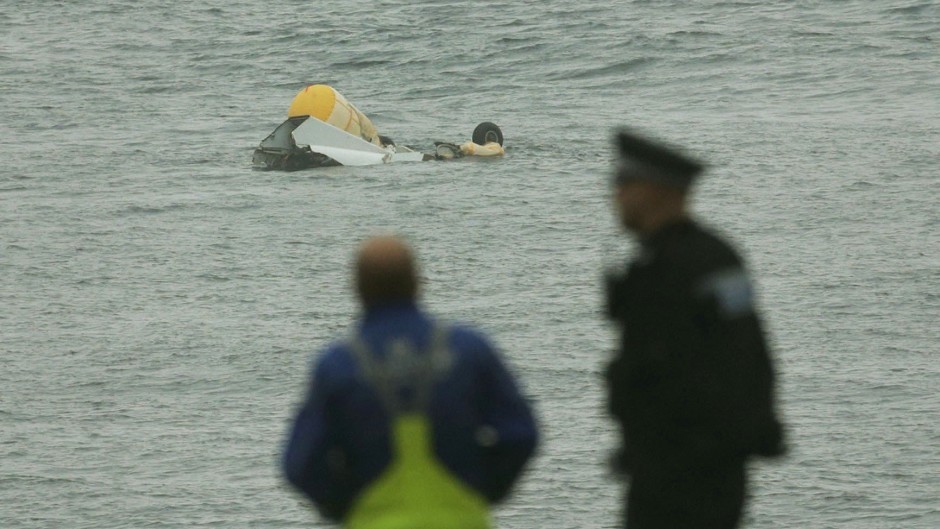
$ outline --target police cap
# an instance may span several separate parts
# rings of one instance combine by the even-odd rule
[[[632,180],[644,180],[682,189],[687,189],[698,175],[704,169],[704,165],[670,148],[641,137],[625,129],[616,132],[615,141],[619,153],[619,157],[613,178],[613,185],[618,186]]]

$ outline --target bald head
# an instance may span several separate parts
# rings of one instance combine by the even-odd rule
[[[388,235],[373,237],[363,242],[358,251],[356,262],[356,289],[361,302],[367,308],[382,304],[415,300],[417,296],[417,269],[413,253],[406,243],[398,237]]]

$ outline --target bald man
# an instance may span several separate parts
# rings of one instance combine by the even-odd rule
[[[356,529],[489,529],[491,506],[505,499],[537,446],[537,432],[532,412],[492,344],[481,333],[469,327],[445,323],[430,316],[418,306],[419,281],[416,261],[410,247],[397,236],[381,236],[368,239],[360,246],[355,263],[355,287],[364,313],[347,338],[334,342],[321,353],[314,368],[307,397],[296,416],[282,463],[288,481],[306,495],[326,518]]]

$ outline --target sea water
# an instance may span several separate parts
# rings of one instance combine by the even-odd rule
[[[680,146],[711,165],[695,191],[694,214],[736,243],[753,273],[780,375],[780,406],[792,450],[782,461],[754,462],[745,528],[940,528],[940,324],[940,216],[937,166],[940,150],[940,4],[931,0],[810,2],[704,1],[377,2],[121,1],[59,2],[3,0],[0,10],[0,484],[0,528],[327,528],[303,498],[286,487],[276,465],[289,421],[301,398],[316,349],[344,333],[358,311],[350,290],[350,261],[357,242],[373,232],[394,231],[407,235],[421,259],[425,307],[445,318],[474,323],[493,337],[536,409],[545,440],[512,498],[494,512],[499,528],[609,528],[620,524],[623,485],[608,475],[605,461],[617,440],[606,414],[600,373],[616,343],[601,310],[601,270],[636,250],[614,223],[607,183],[612,161],[611,133],[622,125]],[[434,141],[464,142],[478,122],[495,121],[504,131],[508,155],[504,159],[325,169],[287,173],[255,171],[249,166],[252,149],[283,120],[292,97],[309,82],[333,85],[398,143],[431,152]]]

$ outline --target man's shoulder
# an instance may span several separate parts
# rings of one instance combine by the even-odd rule
[[[710,229],[698,227],[695,236],[691,238],[687,245],[694,256],[694,262],[690,264],[690,274],[696,294],[704,299],[714,300],[723,317],[738,317],[752,312],[754,295],[751,280],[742,259],[732,245],[723,238]]]
[[[689,222],[687,226],[678,237],[674,238],[669,248],[669,253],[675,261],[689,265],[702,270],[717,269],[738,266],[742,263],[738,253],[725,237],[713,229],[695,222]]]
[[[453,347],[470,349],[479,348],[491,348],[490,341],[486,334],[476,326],[465,322],[459,322],[441,321],[437,324],[444,326],[446,330],[449,344]]]
[[[487,362],[497,355],[496,349],[489,337],[479,328],[471,324],[456,322],[441,322],[440,324],[445,325],[447,330],[447,344],[451,351],[466,361],[477,362]]]
[[[315,360],[316,369],[322,373],[328,373],[332,376],[338,376],[344,373],[353,371],[355,366],[349,348],[349,339],[336,339],[320,350]]]

